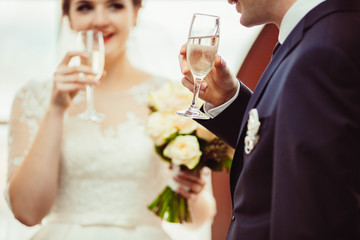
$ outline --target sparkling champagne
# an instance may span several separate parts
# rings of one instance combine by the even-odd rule
[[[92,72],[95,76],[95,80],[98,81],[99,81],[103,72],[104,65],[104,61],[103,56],[100,51],[96,50],[90,52],[88,52],[87,57],[87,58],[83,59],[85,58],[76,57],[75,61],[76,61],[79,63],[74,65],[80,65],[80,62],[83,66],[84,65],[91,67],[92,71]]]
[[[91,65],[92,71],[95,75],[95,80],[98,81],[99,81],[103,72],[104,64],[103,65],[104,60],[102,58],[102,54],[99,52],[101,51],[93,51],[90,53],[89,60],[88,58],[90,67]]]
[[[219,36],[211,36],[209,37],[192,37],[188,39],[187,48],[187,60],[191,71],[194,76],[198,78],[203,78],[209,73],[213,66],[217,51],[218,47],[219,40]]]

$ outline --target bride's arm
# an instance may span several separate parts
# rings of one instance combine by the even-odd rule
[[[190,189],[185,189],[181,187],[178,188],[179,193],[183,196],[188,199],[188,200],[192,221],[193,222],[184,224],[190,228],[197,228],[201,226],[206,222],[213,219],[216,213],[216,204],[215,199],[213,195],[211,181],[211,171],[205,167],[198,176],[189,172],[185,172],[181,171],[174,179],[182,185]]]
[[[60,158],[62,123],[63,118],[61,113],[52,109],[48,109],[40,125],[36,136],[21,165],[12,167],[10,171],[9,180],[9,198],[14,217],[24,224],[30,226],[38,224],[49,211],[57,195]],[[18,141],[21,141],[21,137],[27,134],[27,126],[21,123],[16,123],[17,118],[13,115],[10,125],[13,140],[12,144],[17,144]],[[14,109],[21,107],[14,105]]]
[[[63,120],[64,113],[79,90],[85,88],[85,84],[94,83],[90,67],[83,66],[73,67],[68,67],[68,64],[72,57],[80,55],[79,53],[68,53],[62,61],[54,75],[54,82],[49,104],[43,116],[37,116],[37,112],[42,109],[37,109],[37,103],[44,100],[38,95],[44,94],[39,91],[35,93],[29,92],[23,95],[28,97],[15,99],[10,122],[9,143],[9,173],[8,177],[9,189],[8,193],[9,197],[9,203],[16,218],[25,225],[31,226],[39,223],[49,212],[57,194],[60,163]],[[19,158],[21,155],[21,163],[13,164],[13,159]],[[79,72],[87,74],[84,78],[80,79]]]

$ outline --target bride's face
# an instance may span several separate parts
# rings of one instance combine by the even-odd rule
[[[126,47],[126,42],[130,33],[130,31],[136,24],[137,15],[140,7],[135,7],[132,0],[70,0],[69,15],[70,25],[73,30],[83,30],[92,29],[102,31],[104,38],[106,53],[106,57],[125,53]]]

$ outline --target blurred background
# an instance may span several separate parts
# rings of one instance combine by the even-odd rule
[[[53,73],[58,63],[64,54],[61,50],[62,42],[60,20],[60,0],[0,0],[0,151],[0,240],[26,239],[37,227],[27,228],[14,219],[2,196],[6,180],[7,164],[7,123],[13,98],[17,90],[28,81],[35,80],[47,80],[51,81]],[[232,71],[237,74],[250,49],[262,30],[263,26],[248,28],[241,26],[239,22],[240,16],[233,5],[229,5],[226,0],[144,0],[144,6],[140,13],[137,26],[130,37],[129,46],[129,57],[135,65],[154,74],[167,77],[174,81],[179,81],[182,77],[178,63],[178,53],[180,48],[186,41],[192,14],[198,12],[212,14],[220,16],[221,20],[220,41],[218,53],[224,58]]]

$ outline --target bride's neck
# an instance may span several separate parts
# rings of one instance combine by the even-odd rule
[[[127,70],[128,71],[133,68],[129,61],[125,52],[120,55],[115,57],[109,58],[105,60],[105,71],[107,72],[107,76],[109,76],[116,75],[117,78],[121,77],[127,74]]]
[[[126,53],[113,59],[106,59],[105,64],[105,71],[106,73],[101,82],[97,87],[98,90],[106,91],[110,91],[123,90],[128,88],[144,80],[147,76],[147,74],[142,72],[134,67],[130,62],[127,57]]]

